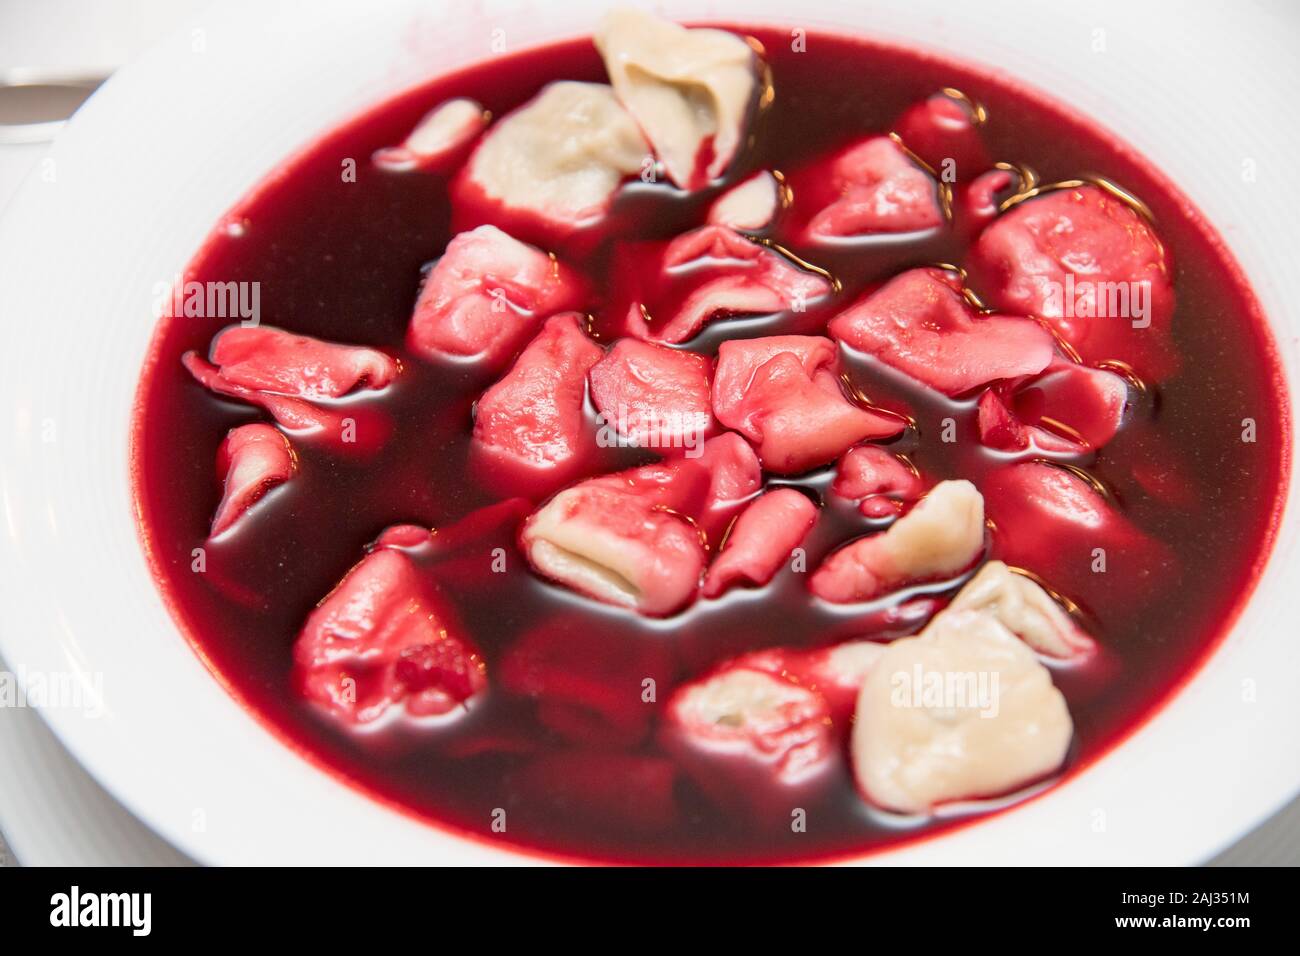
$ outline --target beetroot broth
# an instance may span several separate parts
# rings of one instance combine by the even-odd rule
[[[537,704],[494,688],[463,719],[429,728],[398,721],[358,733],[333,724],[292,693],[290,649],[304,620],[386,526],[405,522],[440,528],[497,499],[470,470],[468,454],[473,401],[496,377],[468,366],[433,366],[406,353],[403,342],[424,267],[439,255],[454,230],[446,177],[379,171],[368,162],[373,150],[399,142],[428,108],[454,96],[474,96],[499,118],[555,78],[604,81],[604,68],[589,41],[580,40],[495,60],[417,89],[340,128],[301,154],[236,209],[191,263],[186,279],[260,282],[263,323],[330,340],[375,346],[402,358],[404,373],[377,399],[396,427],[378,453],[362,462],[299,441],[300,474],[265,500],[238,533],[207,546],[207,572],[191,573],[191,549],[203,545],[220,492],[213,457],[228,429],[261,416],[204,390],[181,367],[182,352],[207,346],[228,320],[179,318],[161,324],[139,393],[134,475],[146,544],[174,613],[206,661],[240,700],[287,741],[362,788],[430,821],[496,841],[572,856],[649,862],[807,859],[868,851],[954,825],[952,818],[904,830],[884,823],[860,801],[846,766],[825,799],[808,807],[808,832],[792,834],[788,809],[759,820],[711,803],[685,778],[670,784],[673,799],[634,756],[660,754],[651,734],[630,747],[594,726],[571,780],[593,762],[599,778],[629,782],[597,791],[583,806],[524,769],[535,754],[575,750],[539,718]],[[1148,203],[1175,263],[1175,335],[1182,371],[1140,400],[1119,436],[1099,454],[1074,461],[1106,484],[1129,519],[1177,552],[1181,577],[1150,582],[1138,599],[1122,599],[1088,568],[1052,585],[1076,599],[1105,652],[1085,667],[1053,669],[1076,723],[1074,751],[1064,773],[1076,772],[1137,726],[1190,673],[1227,628],[1267,553],[1287,478],[1286,397],[1275,355],[1254,298],[1212,232],[1159,175],[1083,120],[1006,83],[948,62],[863,41],[817,35],[796,55],[783,32],[746,30],[764,42],[775,80],[776,101],[753,128],[755,140],[719,187],[682,199],[669,185],[631,185],[601,229],[559,253],[598,286],[591,302],[597,333],[614,318],[599,309],[619,296],[610,235],[658,242],[697,226],[716,195],[760,168],[791,171],[858,135],[884,131],[903,110],[941,87],[957,87],[988,107],[984,138],[994,159],[1030,164],[1049,182],[1092,172],[1121,183]],[[625,687],[630,708],[640,707],[642,677],[656,677],[660,707],[673,686],[740,652],[775,645],[818,647],[864,633],[852,614],[814,605],[801,576],[786,570],[760,591],[738,590],[660,623],[594,604],[543,582],[529,571],[508,526],[466,554],[450,593],[462,623],[487,658],[489,680],[506,650],[543,624],[570,633],[587,654],[595,646],[610,685]],[[973,401],[949,401],[869,362],[850,367],[855,383],[879,405],[912,415],[918,424],[894,444],[933,479],[980,478],[1000,461],[977,442]],[[966,244],[947,231],[929,241],[884,240],[847,251],[785,245],[834,274],[845,287],[829,304],[788,319],[711,324],[690,347],[710,353],[724,337],[822,331],[826,320],[869,286],[916,264],[963,261]],[[851,504],[826,497],[830,472],[791,481],[828,501],[807,550],[811,570],[833,547],[871,528]],[[591,466],[590,472],[651,459],[625,450]],[[488,573],[489,550],[500,545],[510,552],[507,574]],[[940,418],[958,421],[959,441],[946,445],[935,438]],[[490,832],[495,808],[508,811],[508,834]],[[1242,419],[1258,422],[1257,443],[1241,442]],[[357,182],[341,182],[341,163],[356,159]]]

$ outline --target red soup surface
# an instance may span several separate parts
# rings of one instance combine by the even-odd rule
[[[209,356],[213,337],[239,319],[182,313],[162,318],[138,394],[134,479],[146,549],[179,624],[230,692],[272,729],[315,762],[430,823],[502,844],[579,858],[638,862],[798,861],[869,852],[948,829],[988,808],[903,819],[870,804],[855,785],[848,753],[851,719],[831,717],[832,761],[814,788],[736,775],[733,758],[687,759],[670,743],[668,703],[675,689],[752,650],[817,649],[858,637],[884,642],[917,632],[971,574],[927,584],[910,614],[888,612],[919,592],[901,589],[873,603],[834,604],[813,596],[808,578],[836,547],[881,530],[902,504],[865,518],[855,502],[833,492],[834,464],[763,477],[767,489],[791,485],[818,505],[801,561],[784,563],[770,583],[697,598],[658,618],[591,600],[536,574],[517,539],[524,519],[558,484],[519,481],[475,457],[470,446],[479,399],[509,362],[442,361],[415,354],[406,346],[414,304],[426,275],[456,233],[488,221],[514,232],[453,187],[464,153],[439,169],[391,169],[371,157],[402,140],[429,109],[453,97],[473,97],[498,121],[556,79],[607,82],[600,56],[587,39],[495,59],[429,83],[339,127],[277,171],[238,205],[188,266],[187,283],[257,283],[261,326],[377,350],[353,370],[362,390],[283,410],[215,393],[188,371],[183,355]],[[1012,165],[991,196],[993,224],[1071,187],[1025,193],[1031,167],[1042,185],[1099,177],[1140,198],[1171,261],[1175,306],[1168,333],[1125,355],[1122,338],[1059,354],[1126,377],[1126,411],[1117,434],[1092,441],[1094,411],[1053,377],[975,387],[927,387],[884,362],[841,349],[846,395],[902,417],[895,434],[875,442],[911,461],[926,486],[963,477],[985,493],[987,553],[1038,575],[1099,645],[1084,661],[1050,667],[1074,720],[1065,764],[1046,780],[1068,778],[1133,731],[1193,672],[1232,622],[1269,550],[1288,475],[1286,390],[1260,308],[1219,239],[1167,180],[1083,117],[998,78],[938,58],[842,36],[813,34],[799,53],[783,31],[741,31],[761,41],[775,97],[754,116],[748,141],[719,181],[691,193],[632,175],[591,228],[554,240],[515,232],[553,254],[582,286],[572,306],[587,314],[586,333],[602,350],[624,334],[629,301],[671,313],[695,287],[660,267],[664,243],[704,224],[712,203],[758,170],[780,170],[792,201],[760,236],[810,277],[833,276],[835,288],[806,307],[735,319],[722,315],[676,347],[705,356],[706,375],[721,342],[788,334],[827,336],[828,323],[858,299],[908,269],[941,263],[963,267],[970,300],[1015,314],[995,265],[975,250],[984,223],[967,188],[996,161]],[[424,712],[376,694],[375,720],[344,719],[304,689],[294,645],[316,607],[389,528],[388,551],[427,599],[402,608],[465,642],[405,657],[396,673],[411,694],[435,686]],[[985,157],[959,157],[948,220],[936,229],[817,241],[808,224],[839,188],[829,179],[830,160],[847,145],[896,130],[921,155],[946,148],[915,131],[906,111],[949,88],[945,107],[981,104],[986,117],[977,130]],[[325,408],[329,422],[313,436],[287,429],[289,449],[272,430],[242,434],[291,477],[209,538],[224,486],[217,455],[230,429]],[[1017,496],[1017,480],[1039,468],[1096,488],[1121,530],[1056,525],[1051,513]],[[560,484],[662,459],[653,449],[588,447]],[[1048,450],[1017,439],[1016,427],[1037,426]]]

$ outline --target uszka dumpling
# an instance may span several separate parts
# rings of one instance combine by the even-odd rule
[[[479,135],[487,125],[489,115],[478,102],[467,98],[455,98],[442,103],[424,116],[400,146],[381,149],[375,153],[373,159],[381,168],[393,171],[404,171],[410,169],[438,169],[444,166]]]
[[[897,640],[888,646],[867,673],[858,696],[851,749],[855,778],[862,795],[875,806],[904,814],[925,814],[948,802],[1008,794],[1055,771],[1064,762],[1074,731],[1065,700],[1032,650],[986,610],[947,610],[936,617],[919,636]]]
[[[622,9],[608,13],[593,36],[617,96],[635,118],[675,185],[687,189],[698,188],[721,174],[728,166],[742,140],[757,86],[758,60],[752,48],[738,35],[715,29],[689,29],[636,10]]]
[[[550,83],[528,103],[507,115],[486,135],[469,160],[466,186],[481,191],[482,197],[516,213],[531,214],[547,224],[573,230],[602,216],[623,179],[640,170],[649,157],[649,149],[636,124],[606,84],[563,81]]]
[[[1070,616],[1042,586],[1024,574],[1015,572],[1002,561],[987,562],[974,577],[964,585],[950,605],[953,610],[980,610],[990,614],[1037,652],[1047,657],[1063,660],[1079,659],[1090,655],[1096,648],[1095,642],[1077,626]]]
[[[766,229],[772,224],[783,201],[783,185],[771,172],[761,171],[731,189],[717,200],[710,209],[708,217],[709,224],[722,226],[741,231],[757,231]]]

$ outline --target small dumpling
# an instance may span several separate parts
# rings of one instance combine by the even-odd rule
[[[1122,427],[1130,401],[1130,386],[1120,374],[1103,368],[1092,368],[1058,357],[1039,375],[1026,379],[996,383],[979,398],[977,420],[981,444],[1003,451],[1030,451],[1048,455],[1057,454],[1076,455],[1098,450],[1111,441]]]
[[[413,312],[407,332],[407,347],[425,359],[475,360],[495,369],[505,363],[536,332],[547,316],[575,307],[581,297],[581,281],[578,276],[542,250],[522,242],[490,224],[454,236],[426,278]]]
[[[964,296],[961,277],[946,268],[920,267],[897,275],[831,320],[828,326],[830,337],[858,351],[862,352],[953,398],[1000,379],[1017,379],[1042,372],[1054,359],[1054,343],[1051,334],[1031,319],[1016,316],[982,315]]]
[[[369,725],[391,710],[402,710],[414,717],[449,717],[465,712],[487,687],[487,669],[483,656],[461,627],[440,589],[429,580],[420,556],[432,544],[429,529],[408,525],[388,527],[365,556],[310,613],[293,647],[294,683],[300,695],[343,724]]]
[[[752,176],[723,195],[710,208],[708,219],[709,224],[725,226],[736,230],[761,231],[771,225],[782,203],[782,185],[771,172],[763,171]]]
[[[263,423],[252,423],[231,429],[218,451],[218,469],[223,485],[223,494],[211,524],[210,537],[217,537],[236,524],[243,515],[269,491],[289,480],[297,472],[297,458],[287,438],[273,426]]]
[[[797,265],[792,259],[768,246],[755,242],[727,226],[707,225],[676,237],[664,247],[659,267],[666,284],[686,278],[690,291],[682,296],[657,294],[650,301],[631,302],[627,315],[627,330],[633,336],[674,344],[690,341],[708,322],[787,311],[799,313],[834,290],[831,280],[825,275]],[[659,313],[661,304],[667,313],[653,328],[646,320],[646,312]]]
[[[858,696],[851,747],[854,774],[860,793],[873,805],[904,814],[925,814],[948,802],[1007,794],[1049,775],[1063,765],[1074,731],[1065,700],[1032,650],[986,611],[948,610],[935,618],[921,635],[892,642],[869,670]]]
[[[720,423],[739,432],[754,445],[766,471],[792,475],[832,461],[858,442],[895,435],[904,428],[902,419],[888,413],[862,407],[847,398],[841,387],[839,354],[833,342],[821,336],[784,335],[723,342],[719,348],[713,388],[713,411]]]
[[[990,561],[961,589],[950,605],[952,610],[980,610],[991,614],[1003,625],[1040,654],[1057,659],[1072,659],[1086,656],[1095,650],[1095,642],[1076,625],[1069,615],[1046,590],[1031,578],[1013,571],[1002,561]]]
[[[705,356],[631,338],[619,339],[589,371],[590,397],[601,417],[602,425],[637,447],[665,450],[679,448],[698,451],[703,436],[715,427],[710,402],[711,363]]]
[[[751,502],[739,516],[727,537],[720,553],[709,569],[704,582],[703,593],[710,598],[718,597],[733,586],[742,582],[764,587],[769,582],[802,543],[816,522],[818,509],[807,496],[792,488],[784,487],[766,492]]]
[[[381,149],[375,153],[373,159],[379,167],[393,171],[404,171],[410,169],[441,169],[480,134],[487,125],[489,115],[478,102],[467,98],[455,98],[442,103],[424,116],[400,146]]]
[[[745,40],[735,34],[715,29],[688,29],[637,10],[618,9],[605,16],[594,36],[617,96],[634,117],[676,186],[696,190],[726,170],[742,142],[757,84],[758,58]]]
[[[1027,461],[991,470],[980,480],[990,520],[996,529],[997,557],[1014,566],[1031,569],[1045,580],[1067,584],[1072,597],[1087,606],[1099,607],[1111,601],[1149,601],[1157,582],[1180,579],[1180,558],[1172,549],[1137,526],[1116,501],[1072,470],[1039,461]],[[1105,555],[1105,573],[1091,573],[1100,552]]]
[[[942,226],[946,218],[944,202],[937,182],[932,174],[917,163],[901,146],[888,136],[872,136],[845,149],[830,163],[829,178],[839,196],[814,215],[808,226],[808,239],[815,242],[880,234],[895,234],[926,231]]]
[[[1130,365],[1143,380],[1162,380],[1177,370],[1179,350],[1170,346],[1174,305],[1173,266],[1169,251],[1144,216],[1124,198],[1098,185],[1052,189],[1011,208],[982,231],[967,261],[973,279],[986,294],[992,307],[1009,314],[1038,317],[1051,325],[1087,363],[1119,359]]]
[[[485,484],[515,491],[553,490],[568,480],[596,448],[595,438],[585,419],[587,372],[602,358],[602,350],[586,336],[580,315],[570,312],[552,316],[518,357],[508,373],[484,393],[477,403],[470,453]]]
[[[919,498],[923,490],[923,480],[915,468],[906,460],[880,446],[867,444],[853,447],[847,451],[837,464],[832,490],[839,497],[858,502],[860,512],[868,518],[883,518],[897,515],[905,505]]]

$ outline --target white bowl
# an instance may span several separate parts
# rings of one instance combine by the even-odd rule
[[[496,29],[510,49],[589,32],[602,3],[482,3],[471,10],[436,1],[375,4],[325,2],[224,4],[113,77],[76,118],[6,213],[0,229],[0,302],[5,322],[0,378],[7,431],[0,449],[0,505],[2,509],[0,655],[27,676],[73,674],[102,706],[46,708],[44,716],[67,747],[132,811],[190,856],[213,863],[526,862],[537,858],[506,846],[458,837],[371,799],[291,751],[230,698],[179,635],[149,575],[134,525],[127,456],[131,404],[152,325],[153,286],[176,276],[222,213],[288,155],[345,118],[439,72],[486,57]],[[1250,7],[1180,6],[1178,18],[1152,7],[1109,0],[1069,10],[1006,2],[959,4],[914,0],[887,11],[835,0],[813,0],[797,23],[782,0],[749,0],[744,3],[657,3],[670,16],[832,27],[917,43],[1006,70],[1097,118],[1171,176],[1218,227],[1247,273],[1273,325],[1291,381],[1298,381],[1297,217],[1280,199],[1300,138],[1289,97],[1300,85],[1291,49],[1295,15]],[[1300,791],[1300,699],[1291,686],[1300,663],[1290,604],[1300,589],[1293,499],[1277,545],[1250,604],[1226,640],[1166,706],[1112,753],[1029,804],[920,843],[869,856],[869,862],[1184,863],[1204,860]],[[1249,160],[1259,172],[1253,183],[1240,174]]]

